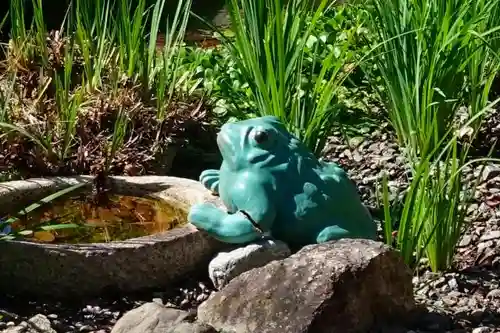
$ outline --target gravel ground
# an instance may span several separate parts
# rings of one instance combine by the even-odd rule
[[[479,192],[469,211],[468,217],[469,227],[465,233],[458,248],[453,270],[442,274],[434,274],[429,271],[420,272],[413,280],[416,300],[425,310],[415,327],[390,329],[386,332],[462,332],[487,333],[500,332],[500,173],[500,165],[489,165],[481,176],[479,168],[466,170],[466,179],[473,180],[479,177],[483,180],[479,188]],[[408,184],[408,173],[394,136],[386,130],[387,123],[378,130],[372,131],[366,129],[366,133],[349,139],[347,144],[337,137],[332,138],[328,148],[325,152],[326,159],[337,162],[343,166],[358,186],[365,204],[372,209],[374,215],[378,215],[375,191],[384,171],[388,174],[391,198],[398,197]],[[487,119],[488,132],[482,135],[481,142],[492,142],[500,137],[500,118]]]
[[[38,314],[42,314],[50,320],[53,328],[59,333],[82,332],[107,333],[124,313],[145,303],[153,301],[186,310],[196,309],[198,305],[206,299],[214,289],[208,277],[202,277],[187,279],[178,285],[168,290],[157,290],[134,295],[128,295],[124,297],[104,297],[99,299],[87,300],[77,304],[24,300],[5,297],[0,297],[0,316],[4,316],[0,321],[0,332],[7,327],[16,325]]]
[[[479,176],[484,180],[480,187],[480,192],[469,212],[470,227],[466,232],[459,247],[454,270],[441,274],[434,274],[428,271],[421,272],[413,279],[416,299],[424,310],[415,327],[399,328],[389,328],[383,332],[399,333],[462,332],[485,333],[500,332],[500,166],[491,165],[481,176],[478,169],[467,169],[467,178],[474,179]],[[104,299],[89,301],[82,304],[45,304],[38,302],[0,298],[0,331],[7,326],[16,324],[40,313],[48,317],[57,332],[109,332],[114,323],[123,313],[144,303],[153,300],[174,305],[184,309],[193,309],[209,295],[213,288],[207,277],[188,280],[181,285],[168,291],[159,291],[112,300]],[[364,134],[357,137],[350,137],[348,145],[342,144],[343,140],[333,137],[325,153],[325,158],[340,163],[358,185],[364,201],[377,216],[375,189],[383,171],[388,173],[390,182],[391,196],[396,198],[408,183],[408,174],[398,146],[384,125],[377,131],[366,130]],[[488,122],[489,132],[500,137],[500,119]]]

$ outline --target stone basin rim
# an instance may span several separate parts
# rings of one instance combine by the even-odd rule
[[[8,294],[12,296],[57,299],[97,297],[110,292],[131,293],[154,289],[163,289],[193,273],[203,271],[213,256],[227,245],[217,241],[206,233],[188,223],[167,231],[121,241],[102,243],[59,244],[41,243],[15,240],[11,241],[0,241],[0,294]],[[194,180],[167,176],[111,176],[109,180],[110,189],[115,193],[143,196],[148,195],[183,205],[187,209],[194,203],[211,202],[218,206],[223,205],[218,197],[214,196],[200,183]],[[12,211],[16,211],[60,189],[82,182],[92,180],[91,176],[38,178],[0,183],[0,209],[7,207]]]
[[[141,197],[148,196],[176,206],[187,213],[190,205],[203,201],[209,201],[221,207],[222,203],[198,182],[192,179],[169,176],[108,176],[111,193]],[[33,202],[39,200],[56,191],[81,183],[87,183],[90,187],[94,177],[89,175],[80,175],[76,176],[30,178],[23,180],[0,182],[0,205],[4,206],[13,200],[8,198],[13,195],[23,196],[23,204],[18,206],[26,206],[26,202]],[[136,246],[137,242],[146,243],[165,241],[169,241],[174,238],[181,237],[187,234],[200,232],[195,226],[187,222],[181,226],[166,231],[129,239],[106,242],[68,244],[64,243],[55,244],[47,243],[41,243],[19,240],[9,240],[5,242],[17,243],[27,246],[42,246],[47,248],[77,250],[81,249],[87,251],[91,248],[115,248]]]

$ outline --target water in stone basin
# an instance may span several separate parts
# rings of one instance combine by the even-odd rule
[[[178,207],[157,199],[109,194],[105,204],[96,204],[83,197],[62,198],[36,210],[19,219],[11,225],[12,231],[20,232],[25,240],[37,242],[56,243],[92,243],[116,241],[149,235],[178,227],[186,223],[187,219],[186,212]]]

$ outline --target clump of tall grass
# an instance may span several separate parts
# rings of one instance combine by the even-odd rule
[[[391,121],[411,169],[411,179],[401,215],[396,242],[406,262],[410,264],[424,256],[428,258],[431,269],[435,271],[448,269],[452,264],[456,246],[465,227],[465,217],[477,184],[466,184],[463,179],[464,168],[471,163],[468,152],[471,142],[475,136],[485,113],[499,101],[489,102],[491,86],[500,64],[494,45],[498,44],[499,28],[495,22],[499,12],[499,0],[469,1],[453,0],[449,1],[427,0],[371,0],[371,16],[372,30],[377,32],[380,44],[375,62],[381,73],[384,90],[382,94]],[[386,240],[391,243],[391,233],[394,222],[389,211],[388,189],[386,182],[383,189],[384,196]],[[457,126],[459,107],[466,107],[468,111],[467,124]],[[460,139],[465,132],[469,136],[469,140]]]
[[[83,1],[79,0],[74,0],[69,8],[68,31],[74,30],[76,40],[83,61],[84,75],[84,80],[86,83],[86,88],[91,92],[103,86],[104,82],[103,77],[106,67],[113,64],[111,60],[113,59],[114,51],[115,30],[112,20],[113,15],[110,1],[94,0]]]
[[[165,14],[164,9],[167,0],[156,0],[153,6],[147,7],[147,0],[138,0],[137,6],[132,7],[132,3],[124,1],[114,2],[107,0],[74,0],[75,11],[74,16],[76,34],[83,58],[86,77],[86,81],[90,83],[90,88],[94,89],[102,86],[104,71],[108,70],[113,83],[122,79],[122,74],[128,79],[141,84],[146,96],[151,93],[155,96],[159,110],[158,114],[160,118],[164,117],[165,104],[169,103],[168,97],[173,94],[176,81],[180,53],[177,49],[181,43],[185,33],[192,0],[178,0],[175,14],[166,16],[165,35],[165,43],[159,51],[157,45],[159,32],[162,28],[161,21]]]
[[[439,148],[423,157],[419,162],[415,163],[409,184],[403,200],[402,210],[396,215],[392,215],[387,176],[385,175],[381,184],[382,190],[382,202],[384,213],[384,224],[385,240],[388,245],[394,245],[401,253],[406,263],[415,268],[422,258],[427,258],[431,269],[435,271],[442,271],[452,267],[456,248],[467,225],[467,213],[476,196],[480,178],[472,182],[466,182],[466,172],[470,172],[475,164],[479,165],[483,162],[492,159],[486,158],[472,160],[468,159],[469,145],[459,145],[460,136],[459,132],[473,123],[474,119],[457,131],[449,131],[444,135],[445,143]],[[482,117],[487,109],[487,107],[475,116]],[[394,225],[398,225],[396,235],[393,239]],[[489,105],[497,104],[500,100],[498,99]],[[478,174],[482,174],[484,169],[483,165]]]
[[[499,37],[493,19],[498,12],[499,0],[464,1],[458,0],[445,1],[431,0],[418,1],[414,0],[371,0],[371,27],[378,35],[380,43],[380,56],[373,58],[381,73],[384,85],[383,98],[399,140],[406,147],[413,160],[417,156],[426,154],[436,148],[450,126],[455,123],[458,106],[467,104],[481,95],[482,104],[474,107],[470,112],[477,112],[483,107],[498,66],[495,53],[489,48],[488,42]],[[472,88],[473,94],[467,94],[466,83]],[[478,94],[483,89],[486,94]]]
[[[227,4],[234,34],[234,42],[223,37],[224,43],[231,51],[232,58],[244,78],[245,83],[249,85],[250,97],[256,108],[255,112],[257,116],[274,115],[281,119],[291,131],[301,139],[314,153],[319,154],[323,148],[332,125],[339,110],[336,92],[349,73],[342,70],[349,59],[350,54],[347,49],[347,43],[323,59],[318,56],[326,44],[319,42],[308,56],[312,56],[312,61],[308,61],[308,65],[313,64],[311,71],[306,71],[305,57],[308,43],[315,37],[313,33],[320,19],[333,4],[329,1],[297,0],[284,1],[278,0],[228,0]]]
[[[58,125],[62,126],[58,132],[62,136],[60,152],[58,158],[60,161],[64,161],[68,156],[69,151],[72,146],[76,131],[78,114],[83,105],[84,91],[79,87],[71,94],[71,88],[72,80],[74,49],[70,47],[65,48],[64,65],[62,79],[59,75],[55,75],[55,97],[58,110],[59,121]]]
[[[167,0],[155,0],[151,7],[146,0],[138,0],[138,6],[132,7],[131,1],[97,0],[72,0],[60,31],[57,35],[64,45],[61,49],[64,54],[58,68],[51,68],[50,60],[53,52],[49,47],[50,37],[47,31],[41,0],[12,0],[10,4],[11,40],[8,56],[15,65],[10,67],[10,72],[15,73],[18,69],[39,71],[41,83],[37,90],[39,94],[33,102],[34,107],[43,107],[45,98],[54,99],[56,115],[56,124],[46,124],[41,126],[21,126],[11,122],[5,107],[0,113],[0,128],[5,132],[14,132],[25,137],[37,145],[44,154],[52,161],[64,162],[75,143],[77,123],[85,99],[92,99],[93,94],[111,90],[113,95],[118,95],[117,89],[125,84],[130,83],[139,88],[144,98],[154,100],[158,108],[157,116],[161,120],[165,118],[169,103],[174,92],[182,53],[179,49],[185,33],[190,11],[192,0],[179,0],[174,15],[163,12]],[[114,155],[123,141],[127,125],[126,117],[119,117],[114,127],[109,153]],[[25,21],[25,5],[33,8],[33,22],[28,26]],[[165,43],[161,49],[156,48],[159,32],[163,27],[165,31]],[[160,26],[166,13],[165,27]],[[82,66],[82,74],[74,68]],[[48,96],[47,91],[56,91],[53,95]]]
[[[28,40],[29,35],[26,26],[24,11],[24,5],[23,0],[13,0],[9,2],[9,10],[8,17],[10,21],[11,28],[10,33],[9,49],[10,57],[15,59],[15,64],[21,67],[25,67],[26,60],[33,58],[33,49]]]

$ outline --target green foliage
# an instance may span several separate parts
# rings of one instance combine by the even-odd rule
[[[469,160],[468,155],[468,147],[459,147],[459,136],[449,130],[446,134],[447,144],[420,161],[414,171],[403,202],[402,211],[394,217],[390,209],[388,182],[386,175],[382,182],[382,200],[384,211],[384,224],[385,240],[388,245],[394,245],[401,253],[406,263],[411,266],[415,267],[422,257],[426,257],[432,270],[437,271],[447,270],[452,267],[455,250],[466,227],[466,215],[476,193],[480,178],[473,183],[464,183],[464,169],[470,165],[493,160],[488,158]],[[392,235],[393,227],[398,222],[397,234],[394,240]],[[499,99],[491,104],[496,104]]]
[[[63,133],[62,145],[61,150],[58,156],[59,160],[66,160],[68,152],[73,142],[73,139],[76,131],[77,117],[80,109],[83,103],[83,94],[81,89],[77,90],[72,94],[70,94],[71,88],[70,89],[71,84],[73,65],[73,49],[67,48],[65,50],[65,57],[64,68],[62,78],[58,75],[55,76],[55,95],[56,103],[58,106],[59,123],[62,127],[57,133]]]
[[[192,93],[196,91],[202,91],[202,93],[211,103],[214,107],[214,112],[223,122],[233,117],[238,118],[252,117],[256,115],[255,110],[255,103],[248,97],[251,93],[248,83],[240,70],[236,65],[229,50],[225,47],[209,48],[210,49],[192,48],[186,48],[182,50],[183,54],[181,58],[181,66],[183,74],[179,79],[179,88],[183,91]]]
[[[164,112],[174,90],[178,69],[181,42],[185,32],[191,4],[191,0],[178,1],[175,13],[166,17],[167,24],[164,28],[165,34],[165,44],[159,52],[157,48],[158,37],[166,0],[156,0],[152,7],[146,7],[148,1],[140,0],[132,9],[132,3],[124,1],[115,2],[110,0],[76,0],[76,11],[74,15],[76,35],[84,62],[86,80],[91,90],[101,87],[104,83],[103,76],[108,70],[111,85],[115,85],[124,78],[139,83],[144,90],[145,95],[152,94],[157,99],[158,115],[161,120],[165,117]]]
[[[123,144],[127,128],[129,122],[125,113],[121,109],[114,124],[114,128],[111,137],[111,141],[108,149],[109,153],[106,155],[105,168],[105,172],[108,172],[110,167],[111,162],[115,156],[118,150]]]
[[[249,86],[247,96],[255,106],[255,115],[275,115],[283,121],[289,129],[317,154],[321,151],[331,128],[340,109],[336,93],[348,74],[344,67],[351,55],[346,44],[338,45],[337,52],[330,52],[321,60],[320,56],[323,46],[313,34],[328,2],[323,0],[318,6],[314,1],[291,0],[286,3],[278,0],[229,0],[227,4],[235,36],[234,41],[223,38],[236,67],[240,72],[244,83]]]
[[[376,123],[372,107],[374,91],[378,91],[412,172],[401,213],[391,213],[387,178],[381,187],[386,241],[399,249],[406,262],[411,265],[426,256],[433,271],[450,268],[457,243],[466,225],[465,214],[478,184],[464,183],[463,171],[471,162],[469,156],[470,143],[481,125],[484,113],[499,101],[489,102],[494,78],[499,69],[500,30],[498,23],[500,0],[459,1],[415,0],[371,0],[361,4],[332,4],[328,1],[296,0],[226,0],[232,22],[232,35],[212,27],[223,43],[222,47],[211,48],[187,47],[183,41],[192,0],[181,0],[173,12],[166,12],[168,0],[138,0],[136,7],[125,1],[101,0],[73,0],[61,32],[63,58],[58,67],[54,66],[40,0],[13,0],[9,2],[11,28],[11,39],[8,50],[8,84],[0,88],[0,128],[3,136],[13,134],[25,136],[55,162],[63,163],[72,147],[78,143],[75,139],[76,124],[88,98],[108,90],[115,98],[124,85],[139,87],[144,99],[156,104],[158,119],[164,120],[173,97],[186,98],[196,94],[210,102],[220,121],[272,114],[278,116],[316,155],[320,154],[333,126],[347,127],[348,122],[369,118]],[[40,85],[34,106],[42,108],[45,95],[52,90],[57,112],[57,126],[42,128],[31,126],[20,127],[11,122],[12,107],[11,98],[19,70],[32,71],[35,63],[40,74]],[[111,161],[124,142],[126,130],[134,126],[122,108],[113,123],[113,130],[107,141],[105,168],[109,169]],[[26,4],[34,8],[33,22],[26,24],[24,11]],[[458,125],[458,109],[466,108],[466,124]],[[157,48],[159,32],[164,29],[165,40],[161,48]],[[392,230],[397,223],[397,237],[393,239]]]
[[[380,55],[374,58],[376,64],[380,71],[384,84],[383,98],[401,144],[406,147],[413,161],[419,155],[424,156],[437,147],[448,129],[456,119],[456,113],[460,105],[470,102],[470,97],[466,93],[465,78],[468,76],[476,95],[486,82],[484,97],[488,95],[490,83],[498,68],[498,63],[491,51],[481,39],[493,40],[499,36],[492,20],[498,9],[499,0],[467,1],[455,0],[442,2],[437,0],[416,1],[412,0],[373,0],[371,13],[371,30],[378,32]],[[474,110],[478,112],[482,107],[474,106]],[[480,66],[488,66],[488,71]]]
[[[49,36],[44,20],[42,0],[31,0],[34,15],[30,29],[26,29],[24,12],[29,3],[21,0],[15,0],[10,3],[10,18],[12,23],[11,40],[7,57],[10,65],[7,73],[16,74],[19,69],[36,71],[40,73],[40,85],[34,106],[42,108],[44,99],[55,99],[58,121],[56,126],[18,126],[10,121],[6,99],[0,99],[0,128],[7,134],[21,135],[34,143],[53,163],[64,163],[70,149],[73,146],[78,116],[87,99],[110,86],[116,96],[119,86],[129,83],[140,86],[146,99],[155,100],[158,110],[158,118],[162,120],[166,117],[165,112],[175,91],[181,55],[182,44],[192,0],[179,0],[173,17],[167,15],[165,28],[166,34],[164,46],[158,51],[157,46],[158,34],[166,0],[156,0],[151,8],[146,8],[146,0],[140,0],[137,7],[131,8],[131,2],[107,0],[73,0],[68,10],[64,25],[56,35]],[[111,155],[114,155],[123,142],[124,118],[119,116],[114,133],[120,137],[111,139]],[[63,46],[59,49],[53,47],[59,43]],[[48,91],[55,91],[54,96],[48,95]]]
[[[111,2],[100,0],[88,1],[76,0],[74,4],[75,11],[70,11],[67,30],[74,29],[81,56],[83,59],[83,64],[85,76],[83,81],[87,83],[87,87],[91,92],[104,84],[102,76],[106,67],[114,59],[113,55],[114,49],[113,40],[114,42],[116,32],[112,27],[111,16],[112,18]]]
[[[9,9],[11,28],[11,39],[13,44],[18,46],[18,47],[26,41],[27,35],[25,21],[23,0],[13,0],[9,2]]]
[[[470,163],[469,156],[470,143],[476,135],[484,115],[489,110],[500,100],[488,104],[492,83],[500,64],[493,46],[497,41],[499,28],[495,22],[499,8],[499,0],[484,1],[390,0],[372,0],[371,30],[378,32],[378,56],[374,59],[382,77],[383,87],[382,94],[390,119],[405,153],[411,169],[411,179],[401,213],[397,218],[399,226],[395,243],[408,264],[413,264],[423,256],[428,257],[432,271],[444,270],[451,267],[455,250],[465,226],[465,215],[475,192],[477,184],[464,184],[463,169]],[[391,236],[394,220],[389,210],[388,190],[386,181],[382,188],[385,213],[385,235],[387,243],[392,243]],[[468,113],[465,125],[456,126],[460,106],[467,106]],[[464,140],[464,132],[469,136]]]

